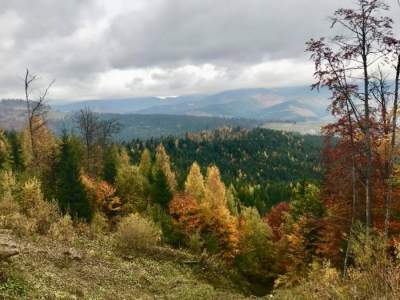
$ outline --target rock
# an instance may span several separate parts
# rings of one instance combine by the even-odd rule
[[[69,249],[64,250],[62,254],[67,257],[68,257],[73,260],[82,260],[82,256],[78,251],[73,248],[69,248]]]
[[[11,231],[10,231],[2,229],[0,231],[0,261],[2,260],[6,260],[11,257],[19,254],[20,252],[18,246],[11,236]]]

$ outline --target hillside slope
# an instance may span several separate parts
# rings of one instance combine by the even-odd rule
[[[45,237],[41,237],[35,241],[29,240],[18,240],[21,250],[21,254],[13,258],[11,263],[2,267],[0,282],[0,299],[156,299],[245,299],[233,282],[227,278],[225,274],[216,268],[212,270],[204,265],[192,265],[185,262],[193,259],[189,254],[165,248],[158,249],[152,254],[138,254],[134,256],[122,257],[115,254],[109,240],[97,241],[96,242],[81,238],[72,245],[56,242]]]

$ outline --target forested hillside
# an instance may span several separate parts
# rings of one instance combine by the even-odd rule
[[[127,144],[134,162],[138,160],[142,151],[146,148],[153,152],[161,142],[169,154],[174,168],[177,173],[178,181],[182,186],[186,175],[194,160],[205,170],[208,165],[215,165],[220,169],[222,178],[227,185],[232,184],[242,197],[243,201],[250,205],[256,205],[264,214],[273,204],[290,199],[291,188],[295,183],[304,182],[320,182],[322,174],[321,165],[321,153],[323,138],[319,136],[309,136],[258,128],[251,130],[237,128],[233,129],[225,129],[194,134],[186,134],[184,138],[168,137],[143,141],[135,140]]]
[[[136,138],[143,139],[158,138],[164,136],[184,136],[185,133],[190,132],[194,133],[208,130],[212,130],[225,127],[240,127],[250,129],[261,125],[261,122],[255,120],[235,118],[206,117],[196,116],[153,114],[146,115],[140,114],[115,114],[103,113],[96,116],[103,120],[113,120],[119,124],[119,129],[113,137],[115,141],[129,141]],[[70,130],[77,130],[76,121],[76,116],[79,115],[79,110],[74,113],[69,114],[62,118],[57,118],[50,120],[50,126],[58,135],[65,129]]]

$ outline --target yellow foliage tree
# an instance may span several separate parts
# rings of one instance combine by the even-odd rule
[[[146,177],[149,177],[151,173],[152,164],[152,160],[150,152],[147,148],[145,149],[144,149],[141,155],[141,157],[139,165],[139,169],[142,175]]]
[[[34,118],[32,122],[35,129],[33,138],[31,138],[30,130],[26,128],[22,131],[21,141],[24,159],[24,160],[28,167],[32,168],[33,171],[38,172],[44,173],[49,171],[51,164],[51,160],[56,148],[56,140],[54,136],[51,132],[46,126],[45,122],[40,118]]]
[[[122,200],[122,208],[125,213],[129,213],[133,212],[142,211],[146,209],[148,201],[149,183],[146,177],[140,172],[139,167],[132,165],[130,161],[129,157],[126,151],[122,151],[119,159],[117,171],[117,175],[115,181],[116,191],[118,195]]]
[[[9,168],[10,158],[10,147],[8,142],[2,130],[0,128],[0,169],[7,169]]]
[[[156,152],[155,167],[154,171],[155,173],[159,171],[163,172],[167,180],[169,187],[171,191],[175,191],[177,183],[175,174],[172,170],[171,167],[170,158],[166,152],[165,147],[161,144],[157,147]]]
[[[199,166],[196,161],[194,162],[191,167],[185,183],[185,193],[190,196],[194,198],[199,202],[197,203],[201,203],[205,196],[205,190],[204,179]]]

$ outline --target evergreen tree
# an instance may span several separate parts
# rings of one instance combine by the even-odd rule
[[[23,157],[23,151],[20,137],[18,133],[14,131],[11,131],[7,133],[7,137],[9,142],[11,154],[11,160],[12,168],[14,172],[19,172],[24,170],[25,166],[24,160]]]
[[[320,191],[319,187],[313,184],[308,184],[304,183],[302,184],[298,184],[294,187],[292,199],[291,204],[291,214],[296,222],[301,216],[307,216],[316,218],[320,218],[325,214],[325,209],[323,204],[320,199]]]
[[[84,187],[81,181],[80,166],[81,156],[78,142],[75,139],[64,134],[60,147],[60,151],[56,166],[56,196],[60,207],[63,213],[69,213],[74,217],[90,220],[92,215],[91,207],[86,195]]]
[[[153,180],[151,190],[151,197],[154,202],[155,203],[160,205],[163,209],[167,209],[168,205],[172,198],[173,194],[173,192],[172,192],[166,176],[161,170],[156,170],[154,171],[153,172]]]
[[[118,147],[115,145],[110,146],[105,152],[104,156],[103,169],[103,176],[104,180],[111,184],[114,184],[117,175],[118,163],[119,154],[118,151]]]

